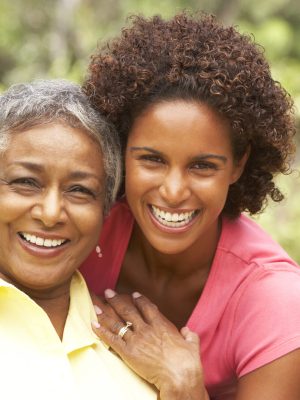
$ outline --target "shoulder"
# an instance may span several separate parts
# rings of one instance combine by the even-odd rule
[[[255,304],[255,299],[261,299],[268,296],[271,298],[282,292],[281,296],[287,295],[287,300],[291,298],[293,290],[289,291],[289,287],[295,287],[294,294],[297,297],[300,293],[300,268],[276,242],[253,221],[245,216],[242,216],[234,220],[223,220],[222,234],[219,242],[211,273],[212,277],[208,281],[214,288],[218,287],[218,291],[217,295],[223,307],[227,304],[233,307],[239,305],[242,298],[251,303]]]
[[[131,233],[134,221],[134,218],[130,210],[125,198],[123,198],[116,202],[112,208],[108,216],[105,218],[100,238],[100,245],[106,248],[112,243],[119,243],[124,241],[122,240],[128,241],[128,237]]]
[[[105,220],[104,221],[104,225],[102,231],[103,233],[103,229],[104,229],[111,230],[109,229],[117,230],[121,230],[133,224],[134,219],[129,207],[125,198],[122,198],[114,204]]]
[[[92,252],[81,266],[80,270],[87,282],[89,289],[95,293],[101,295],[103,294],[103,290],[109,287],[113,288],[115,286],[131,235],[134,219],[125,200],[122,200],[115,203],[109,214],[105,219],[97,248]]]
[[[256,223],[246,216],[242,216],[234,220],[223,219],[223,230],[217,252],[216,262],[218,271],[220,292],[222,293],[223,326],[226,330],[227,344],[227,354],[230,365],[236,371],[237,375],[241,376],[278,358],[300,347],[300,293],[300,268],[276,242],[261,228]]]
[[[230,340],[231,353],[237,362],[235,366],[239,376],[243,375],[300,347],[300,270],[285,261],[278,261],[254,267],[253,273],[248,276],[237,291],[231,303],[231,336]]]
[[[240,217],[232,220],[223,217],[223,223],[222,232],[218,248],[223,255],[227,253],[228,257],[241,261],[239,262],[246,265],[254,264],[265,267],[270,266],[276,266],[280,267],[283,263],[298,268],[297,264],[285,251],[277,242],[272,239],[270,235],[266,232],[254,221],[245,215],[241,215]]]

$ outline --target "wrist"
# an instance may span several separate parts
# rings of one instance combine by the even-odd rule
[[[169,380],[165,380],[159,389],[160,391],[160,399],[163,400],[183,400],[181,399],[190,400],[209,400],[209,398],[205,388],[203,384],[203,377],[201,372],[198,370],[196,371],[190,371],[180,375],[175,378]]]
[[[179,387],[181,388],[175,387],[163,388],[160,392],[160,400],[183,400],[181,399],[188,400],[209,400],[209,397],[206,390],[203,386],[195,387],[191,387],[190,385],[186,385],[186,387]]]

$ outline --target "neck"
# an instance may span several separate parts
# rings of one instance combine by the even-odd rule
[[[43,295],[41,296],[37,295],[33,296],[30,296],[47,314],[52,324],[61,340],[62,340],[63,336],[64,328],[68,313],[69,309],[70,297],[70,292],[69,287],[64,289],[66,290],[61,290],[48,296]]]
[[[192,246],[180,253],[172,254],[161,253],[151,246],[151,245],[145,237],[140,229],[136,224],[134,228],[130,244],[135,250],[139,249],[140,255],[146,266],[150,275],[158,278],[164,276],[183,279],[189,276],[203,274],[203,276],[207,276],[213,261],[221,230],[221,223],[216,223],[209,233],[204,238],[200,237]]]
[[[62,339],[63,335],[64,328],[69,309],[70,293],[70,286],[71,278],[70,280],[55,288],[40,290],[29,288],[11,281],[5,277],[3,279],[10,283],[14,284],[18,289],[22,291],[26,294],[46,312],[50,320],[60,339]]]

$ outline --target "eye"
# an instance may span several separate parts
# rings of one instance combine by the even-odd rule
[[[96,196],[96,195],[93,190],[90,189],[85,186],[81,185],[74,185],[67,190],[67,192],[74,195],[75,196],[83,198],[84,197],[91,197],[95,198]]]
[[[36,180],[32,178],[31,178],[24,177],[15,179],[11,182],[10,183],[14,185],[24,185],[33,186],[37,186],[37,184]]]
[[[219,168],[213,163],[206,161],[197,161],[191,165],[192,168],[199,169],[213,169],[215,170]]]
[[[139,157],[139,161],[140,160],[155,164],[156,163],[164,163],[164,162],[163,158],[158,155],[148,154],[144,154]]]
[[[34,195],[41,189],[41,185],[40,184],[35,178],[29,177],[20,177],[12,180],[8,182],[9,186],[11,190],[18,194],[26,196]]]
[[[39,188],[40,186],[37,180],[33,178],[29,177],[19,177],[21,178],[14,179],[14,180],[10,182],[10,185],[22,187],[33,188]]]
[[[201,160],[202,161],[197,161],[191,164],[190,169],[191,167],[191,170],[197,173],[202,174],[209,175],[218,170],[218,165],[212,162]]]

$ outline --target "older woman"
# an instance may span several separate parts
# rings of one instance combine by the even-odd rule
[[[162,398],[185,399],[244,400],[300,400],[300,271],[297,265],[257,224],[241,213],[248,210],[252,215],[262,210],[268,196],[278,202],[283,198],[274,181],[274,175],[288,171],[294,150],[293,138],[295,131],[290,97],[271,76],[269,66],[260,47],[255,44],[250,36],[240,34],[235,28],[220,25],[213,17],[205,15],[192,17],[181,13],[170,20],[136,17],[128,28],[108,46],[96,52],[92,59],[85,88],[94,106],[116,124],[123,146],[126,171],[125,182],[125,196],[115,206],[106,221],[100,243],[102,258],[94,251],[82,269],[90,287],[99,295],[105,293],[107,300],[121,318],[116,317],[100,304],[98,333],[143,377],[158,386]],[[123,293],[133,293],[133,305],[110,289]],[[145,295],[160,309],[161,313],[143,296],[138,293]],[[129,329],[123,327],[125,321],[133,323]],[[197,339],[198,335],[200,339],[200,366]]]
[[[0,96],[0,333],[0,357],[1,399],[45,399],[68,400],[92,398],[115,399],[156,399],[156,392],[136,375],[96,337],[91,328],[91,322],[96,316],[84,281],[76,269],[96,245],[102,223],[103,213],[107,211],[116,192],[120,174],[119,149],[115,134],[111,126],[90,107],[86,97],[76,85],[62,81],[38,81],[31,84],[16,85]]]

